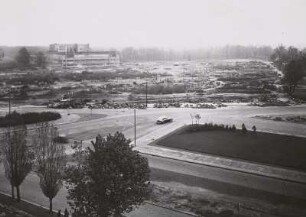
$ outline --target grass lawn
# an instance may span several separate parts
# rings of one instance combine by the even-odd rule
[[[234,132],[221,130],[194,132],[187,132],[185,127],[182,129],[167,136],[158,141],[156,145],[186,150],[189,151],[204,153],[238,159],[283,167],[293,168],[293,169],[306,171],[306,138],[258,132],[254,133],[249,131],[247,134],[243,134],[240,130]]]

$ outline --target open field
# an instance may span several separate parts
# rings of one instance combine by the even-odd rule
[[[18,73],[14,74],[10,73],[0,75],[0,80],[4,81],[0,85],[0,100],[4,101],[8,101],[8,88],[11,88],[11,95],[15,104],[22,105],[28,103],[38,105],[46,105],[52,102],[58,103],[64,97],[75,100],[80,108],[85,106],[84,101],[95,103],[108,102],[124,102],[144,99],[144,95],[147,91],[149,100],[174,101],[192,102],[195,100],[202,102],[251,102],[263,99],[267,100],[277,101],[280,97],[284,98],[284,94],[281,89],[279,83],[279,77],[276,70],[270,63],[261,61],[243,60],[212,61],[196,61],[162,62],[123,63],[120,67],[110,72],[106,70],[94,71],[96,72],[85,71],[81,73],[77,73],[72,70],[67,72],[35,71],[28,70],[23,73]],[[179,99],[174,98],[179,94]]]
[[[156,142],[156,145],[203,153],[244,160],[283,167],[293,168],[293,169],[306,171],[306,138],[258,132],[255,133],[251,132],[244,134],[240,131],[232,132],[220,130],[193,132],[186,132],[186,127],[176,132]]]

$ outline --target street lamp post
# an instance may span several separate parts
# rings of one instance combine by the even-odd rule
[[[134,145],[136,148],[136,109],[134,109]]]
[[[11,114],[11,89],[9,89],[9,114]]]
[[[147,79],[146,82],[146,109],[147,107],[147,103],[148,105],[147,98]]]

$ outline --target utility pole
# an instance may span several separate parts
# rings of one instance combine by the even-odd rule
[[[136,147],[136,109],[134,109],[134,147]]]
[[[66,47],[65,52],[65,69],[67,69],[67,59],[68,47]]]
[[[146,81],[146,109],[148,105],[147,98],[147,79]]]
[[[9,89],[9,116],[11,113],[11,89]]]
[[[14,171],[14,165],[15,167],[13,160],[13,154],[12,149],[13,151],[13,145],[11,141],[11,119],[12,117],[10,116],[11,112],[11,87],[9,90],[9,121],[8,136],[10,148],[10,158],[11,170],[12,180],[14,177],[13,178],[14,174],[12,171]],[[14,187],[15,186],[11,184],[11,194],[13,195],[11,195],[14,200],[15,198]]]

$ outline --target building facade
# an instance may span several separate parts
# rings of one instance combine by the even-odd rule
[[[53,66],[60,66],[64,68],[95,68],[113,66],[118,66],[120,63],[120,57],[118,51],[95,51],[91,50],[89,44],[51,44],[49,47],[49,51],[48,55],[49,61]]]

